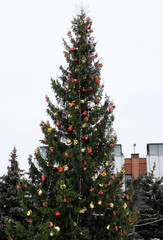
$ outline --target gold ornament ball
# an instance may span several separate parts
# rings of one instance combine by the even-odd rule
[[[106,229],[109,230],[110,229],[110,225],[107,225]]]
[[[56,112],[55,111],[54,116],[58,116],[58,112]]]
[[[64,184],[60,185],[61,190],[62,189],[65,189],[67,187],[65,186],[67,185]]]
[[[83,99],[79,101],[82,103],[85,103],[85,100]]]
[[[40,189],[36,190],[38,191],[38,195],[42,195],[43,191]]]
[[[98,96],[97,99],[99,101],[102,99]]]
[[[123,205],[124,210],[125,209],[127,208],[127,204],[125,202]]]
[[[114,136],[113,138],[112,136],[111,141],[113,141],[114,143],[115,139]]]
[[[93,210],[94,206],[93,202],[92,201],[90,204],[90,208],[92,208]]]
[[[112,203],[110,203],[110,207],[113,208],[114,206],[114,204]]]
[[[94,132],[97,132],[97,128],[94,128]]]
[[[78,140],[76,138],[74,141],[74,145],[77,145],[78,144]]]
[[[64,171],[68,171],[69,169],[70,168],[66,165],[62,168],[64,168]]]
[[[85,148],[82,148],[81,151],[83,154],[85,152]]]
[[[92,111],[96,110],[92,107],[91,110]]]
[[[98,202],[98,205],[101,205],[102,203],[102,201],[100,199]]]
[[[59,226],[55,226],[54,228],[58,233],[60,231],[60,227]]]
[[[71,114],[68,114],[68,117],[69,119],[73,117],[72,116]]]
[[[82,124],[82,128],[85,128],[87,125],[87,123],[83,123],[85,124]]]
[[[68,90],[69,89],[69,85],[67,84],[65,84],[65,89]]]
[[[54,232],[52,230],[50,233],[50,236],[54,236]]]
[[[66,141],[67,144],[70,144],[71,143],[71,139],[68,138]]]
[[[108,166],[109,165],[109,161],[106,161],[105,164],[105,166]]]

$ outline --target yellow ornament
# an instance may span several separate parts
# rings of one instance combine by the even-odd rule
[[[71,139],[68,138],[66,141],[67,144],[70,144],[71,143]]]
[[[72,116],[71,114],[68,114],[68,117],[69,119],[73,117]]]
[[[50,233],[50,236],[54,236],[54,232],[52,230]]]
[[[99,184],[100,187],[103,187],[103,184]]]
[[[51,133],[52,129],[53,128],[48,128],[48,132]]]
[[[114,143],[115,139],[114,136],[113,138],[112,136],[111,141],[113,141]]]
[[[97,132],[97,128],[94,128],[94,132]]]
[[[125,173],[125,169],[123,167],[122,171],[123,175]]]
[[[74,107],[76,108],[74,109],[79,109],[79,105],[78,105]]]
[[[125,202],[123,205],[124,210],[125,209],[127,208],[127,204]]]
[[[55,111],[54,116],[58,116],[58,112],[56,112]]]
[[[40,189],[37,190],[38,194],[38,195],[42,195],[43,191]]]
[[[64,171],[68,171],[69,169],[70,168],[66,165],[63,166]]]
[[[105,177],[106,175],[105,169],[101,174],[101,176]]]
[[[78,140],[76,138],[74,141],[74,145],[77,145],[78,144]]]
[[[102,84],[103,89],[104,88],[104,84]]]
[[[84,153],[86,149],[84,147],[83,149],[82,147],[81,152]]]
[[[14,220],[10,219],[9,218],[8,223],[12,223],[13,221]]]
[[[72,24],[75,24],[77,22],[74,20],[73,19]]]
[[[102,99],[98,96],[97,99],[99,101]]]
[[[109,230],[110,229],[110,225],[107,225],[106,229]]]
[[[83,99],[79,101],[82,103],[85,103],[85,99]]]
[[[81,37],[80,33],[77,37],[79,40]]]
[[[93,202],[92,201],[90,204],[90,208],[92,208],[93,210],[94,206]]]
[[[98,205],[101,205],[102,203],[102,201],[100,199],[98,202]]]
[[[111,203],[109,204],[112,209],[114,206],[114,205],[115,204]]]
[[[81,26],[83,23],[83,21],[81,19],[80,22]]]
[[[82,124],[82,128],[85,128],[87,125],[87,123],[83,123],[85,124]]]
[[[65,186],[67,185],[64,184],[60,185],[61,190],[62,189],[65,189],[67,187]]]
[[[68,132],[67,131],[64,132],[67,136]]]
[[[45,161],[47,166],[49,166],[49,161]]]
[[[104,152],[104,156],[107,156],[106,152],[105,154]]]
[[[86,209],[86,208],[82,209],[78,212],[81,214],[85,213]]]
[[[65,84],[65,89],[68,90],[69,89],[69,85],[67,84]]]
[[[73,223],[74,227],[77,226],[77,223],[75,222]]]
[[[60,227],[59,226],[55,226],[54,228],[58,233],[60,231]]]
[[[103,64],[100,64],[101,69],[103,66]]]
[[[106,161],[105,164],[105,166],[108,166],[109,165],[109,161]]]
[[[94,108],[92,106],[91,111],[94,111]]]
[[[28,209],[27,216],[31,216],[30,215],[32,212],[31,208],[29,211]]]
[[[37,147],[35,151],[37,154],[39,151],[39,149]]]

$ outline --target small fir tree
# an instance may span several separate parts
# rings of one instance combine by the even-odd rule
[[[8,221],[8,222],[13,221],[10,219],[20,220],[18,221],[23,222],[24,218],[22,210],[20,207],[20,204],[17,195],[18,182],[20,178],[22,175],[22,170],[20,170],[17,159],[17,151],[15,147],[14,146],[13,150],[10,155],[11,159],[9,160],[11,164],[8,168],[8,170],[7,174],[1,177],[0,180],[0,239],[2,240],[6,240],[7,236],[5,232],[6,226],[5,222]]]
[[[125,172],[124,168],[120,173],[114,173],[114,160],[113,151],[116,141],[116,137],[112,125],[114,118],[113,111],[115,107],[114,103],[110,101],[108,96],[102,99],[104,86],[101,82],[100,73],[102,66],[95,49],[96,43],[91,35],[93,31],[92,28],[92,20],[82,12],[72,20],[72,32],[68,30],[68,36],[70,40],[70,47],[65,40],[63,40],[65,48],[64,56],[69,66],[65,69],[60,65],[61,74],[60,81],[52,79],[51,84],[57,101],[57,105],[53,104],[47,96],[46,99],[48,105],[47,112],[52,120],[52,124],[49,122],[41,122],[41,128],[45,138],[41,141],[44,145],[44,155],[41,148],[37,148],[35,152],[35,165],[30,158],[29,182],[24,194],[24,188],[25,180],[22,181],[22,186],[18,189],[24,211],[28,219],[31,239],[40,239],[44,240],[57,239],[90,239],[94,240],[105,239],[127,239],[128,234],[134,226],[135,220],[135,211],[131,212],[128,207],[130,196],[122,191],[122,183]],[[17,236],[12,236],[14,240]]]
[[[138,227],[136,227],[136,233],[144,239],[147,240],[151,238],[158,238],[163,239],[163,177],[161,178],[155,178],[154,175],[154,168],[151,173],[148,173],[148,175],[141,175],[138,179],[134,181],[134,187],[135,193],[133,199],[133,203],[136,205],[140,212],[140,217],[138,225]]]

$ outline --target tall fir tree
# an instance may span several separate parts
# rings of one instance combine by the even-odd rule
[[[17,196],[17,192],[18,182],[20,178],[22,175],[22,170],[20,170],[17,159],[17,151],[15,147],[14,146],[13,150],[10,155],[10,166],[8,166],[8,170],[7,174],[2,176],[0,179],[0,239],[2,240],[6,240],[7,236],[5,231],[6,227],[6,221],[11,221],[11,219],[14,219],[23,222],[24,218],[24,216]]]
[[[120,173],[114,173],[114,159],[113,152],[116,141],[116,137],[112,125],[114,118],[113,111],[115,107],[114,103],[110,101],[108,95],[103,99],[103,90],[104,86],[101,81],[100,74],[102,64],[99,60],[95,49],[96,43],[91,35],[93,31],[92,28],[92,20],[82,11],[72,20],[72,30],[67,33],[70,40],[70,47],[64,39],[63,42],[65,47],[64,56],[67,61],[68,65],[66,69],[60,66],[61,73],[60,80],[51,80],[51,85],[56,97],[57,104],[55,106],[46,95],[47,106],[47,112],[53,122],[41,122],[40,126],[44,135],[44,139],[40,142],[44,144],[44,155],[42,149],[38,147],[35,152],[35,164],[30,158],[29,182],[24,194],[24,188],[25,180],[22,181],[22,186],[18,189],[24,211],[28,219],[31,239],[49,240],[54,239],[66,240],[71,239],[90,239],[94,240],[105,239],[127,239],[128,234],[133,227],[136,220],[135,211],[131,212],[128,208],[128,202],[131,200],[129,194],[124,193],[122,189],[122,183],[125,172],[124,168]],[[14,240],[18,238],[11,236]]]

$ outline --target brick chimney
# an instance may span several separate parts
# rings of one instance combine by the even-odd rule
[[[139,154],[133,153],[135,154],[131,154],[131,158],[125,158],[125,165],[126,171],[126,175],[132,175],[132,178],[137,179],[141,173],[146,174],[147,172],[146,158],[139,158]]]

